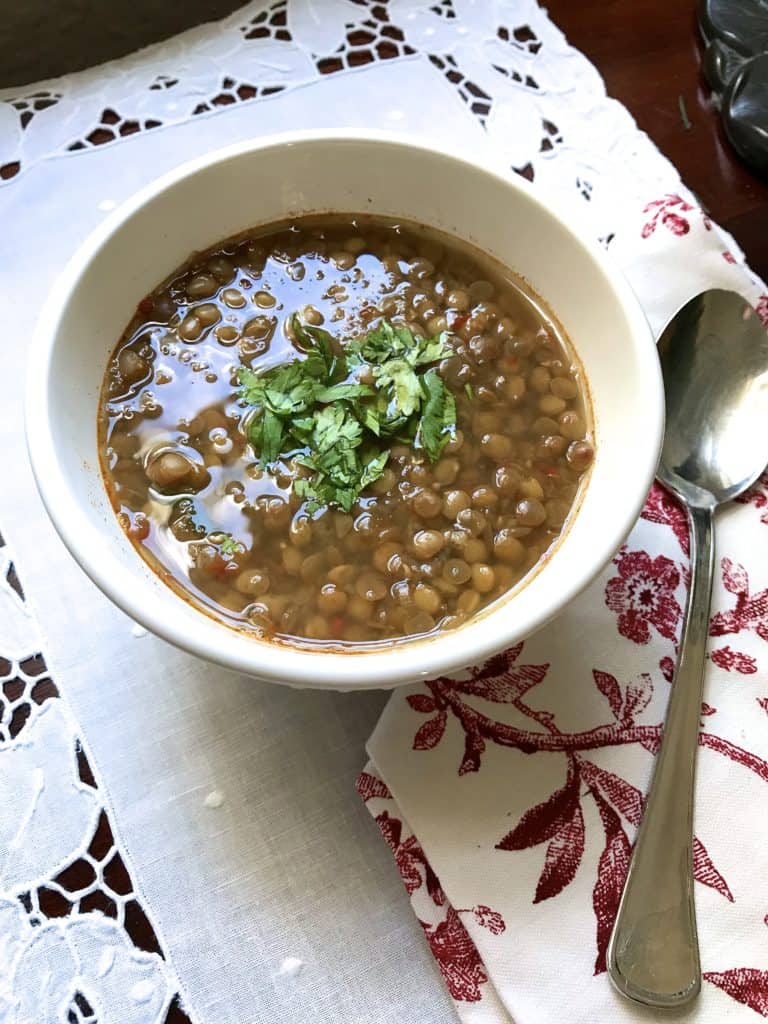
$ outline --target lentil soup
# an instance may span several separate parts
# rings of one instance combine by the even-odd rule
[[[593,458],[589,402],[576,359],[563,332],[521,278],[464,242],[415,224],[380,217],[327,215],[266,226],[199,254],[141,302],[110,360],[99,406],[99,446],[108,493],[122,527],[143,558],[180,594],[233,627],[288,644],[340,648],[399,642],[457,627],[503,596],[534,570],[563,532]]]

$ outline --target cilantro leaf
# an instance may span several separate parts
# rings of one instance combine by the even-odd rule
[[[261,463],[268,469],[287,453],[310,473],[292,483],[296,494],[306,500],[309,510],[332,504],[350,512],[361,492],[383,474],[390,454],[388,445],[394,441],[423,448],[433,462],[438,458],[456,426],[456,401],[433,366],[451,352],[446,332],[431,338],[413,334],[410,328],[381,321],[375,329],[342,347],[324,330],[304,323],[294,314],[291,320],[292,334],[304,357],[269,369],[261,374],[243,366],[238,373],[241,401],[254,408],[247,435]]]
[[[280,455],[283,437],[283,421],[277,414],[270,409],[266,409],[263,415],[261,426],[261,460],[268,465],[275,462]]]
[[[356,488],[336,488],[333,499],[340,507],[345,512],[351,512],[355,502],[359,496],[360,491]]]
[[[303,363],[304,372],[319,380],[337,380],[338,362],[332,337],[328,332],[322,329],[308,324],[302,323],[297,314],[293,314],[290,322],[294,337],[301,348],[308,354]]]
[[[262,401],[264,386],[264,378],[249,368],[244,367],[240,367],[238,371],[238,379],[241,386],[241,396],[248,405],[259,405]]]
[[[340,400],[348,400],[363,397],[372,396],[374,392],[371,387],[360,383],[352,382],[347,383],[340,383],[320,389],[316,394],[316,401],[324,403],[331,403]]]
[[[365,363],[373,365],[379,365],[394,357],[402,357],[414,343],[413,333],[406,327],[395,327],[387,321],[382,321],[380,325],[362,338],[352,342],[347,347],[348,357],[352,358],[354,364]]]
[[[444,332],[436,337],[431,339],[425,338],[417,338],[418,344],[414,351],[414,355],[410,360],[414,366],[418,367],[437,362],[453,353],[446,339],[446,332]]]
[[[382,476],[389,457],[389,450],[385,450],[375,455],[372,455],[366,462],[360,480],[360,485],[362,489],[374,482]]]
[[[239,546],[237,541],[229,534],[219,545],[219,552],[223,555],[234,555],[238,550]]]
[[[340,405],[326,405],[315,414],[315,423],[313,435],[314,446],[321,452],[357,447],[362,442],[362,426],[349,410]]]
[[[452,353],[445,332],[432,338],[414,334],[407,326],[395,326],[383,320],[380,325],[362,338],[351,343],[346,350],[354,364],[365,363],[373,365],[381,365],[392,359],[404,359],[412,366],[416,367],[436,362]]]
[[[297,440],[303,444],[309,443],[315,422],[314,414],[292,419],[290,429],[291,433]]]
[[[422,378],[421,383],[426,400],[419,428],[418,438],[432,462],[436,461],[450,438],[450,434],[456,425],[456,412],[455,399],[435,369],[429,369]]]
[[[389,359],[375,371],[377,387],[385,389],[387,419],[394,420],[400,417],[408,417],[418,409],[421,397],[421,391],[419,379],[411,365],[404,359]]]
[[[370,431],[378,438],[381,433],[381,426],[378,412],[375,406],[370,404],[361,404],[358,410],[358,414],[364,427]]]

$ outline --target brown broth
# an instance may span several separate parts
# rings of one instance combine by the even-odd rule
[[[114,509],[140,554],[182,594],[232,626],[283,642],[335,648],[406,640],[459,626],[524,580],[560,536],[592,460],[589,408],[576,360],[562,331],[521,279],[474,248],[434,230],[379,217],[309,217],[256,230],[195,257],[142,302],[112,355],[103,389],[98,423],[102,469]],[[318,323],[343,342],[367,333],[385,318],[426,336],[446,331],[454,354],[440,363],[439,372],[456,397],[459,429],[436,464],[411,446],[394,445],[384,476],[363,493],[350,515],[330,507],[311,512],[291,488],[297,467],[284,461],[276,475],[262,468],[247,438],[236,373],[243,364],[262,371],[298,357],[287,322],[295,311]],[[230,535],[239,545],[235,552],[220,552],[221,539]]]

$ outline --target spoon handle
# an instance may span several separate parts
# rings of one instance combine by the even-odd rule
[[[691,1001],[700,991],[701,977],[693,891],[693,808],[695,767],[701,708],[703,675],[713,574],[713,526],[711,509],[688,507],[691,542],[691,583],[680,645],[680,656],[669,702],[663,739],[608,950],[608,972],[616,987],[627,997],[654,1007],[676,1007]]]

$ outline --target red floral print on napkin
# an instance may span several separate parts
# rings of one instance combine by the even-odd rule
[[[676,666],[673,658],[669,656],[665,656],[660,660],[659,665],[660,671],[667,682],[672,683]]]
[[[374,817],[383,837],[392,851],[407,892],[412,901],[425,890],[432,912],[436,908],[441,912],[441,920],[423,920],[427,907],[414,905],[418,919],[451,996],[457,1002],[479,1002],[483,995],[483,987],[489,980],[479,952],[459,915],[471,914],[476,924],[494,935],[501,935],[507,929],[502,915],[486,905],[457,910],[448,902],[444,892],[421,847],[414,835],[404,835],[405,829],[402,821],[385,809]],[[368,772],[362,772],[357,787],[366,802],[373,800],[386,800],[391,806],[395,806],[388,789],[378,777]]]
[[[458,914],[452,907],[448,906],[446,918],[436,926],[431,926],[424,922],[420,921],[426,937],[452,998],[457,1001],[476,1002],[482,998],[481,986],[489,980],[478,952]]]
[[[737,503],[750,505],[761,511],[760,522],[768,526],[768,473],[764,473],[759,479],[747,492],[734,499]],[[765,296],[766,306],[764,321],[768,327],[768,296]]]
[[[545,861],[532,902],[537,903],[558,895],[574,878],[583,856],[585,843],[585,826],[579,798],[579,778],[575,768],[575,762],[572,758],[569,763],[569,774],[564,787],[552,794],[548,799],[529,810],[521,819],[518,825],[496,844],[496,849],[509,851],[530,848],[548,840]]]
[[[661,225],[677,236],[683,236],[691,230],[690,218],[684,215],[696,211],[701,215],[703,225],[707,231],[711,230],[711,221],[702,210],[685,201],[678,194],[668,194],[662,198],[654,200],[645,206],[643,212],[651,215],[649,220],[644,223],[640,236],[645,239],[654,233],[657,227]]]
[[[640,825],[644,804],[643,793],[626,779],[591,762],[587,752],[610,746],[638,744],[655,755],[661,742],[662,723],[646,725],[639,720],[649,705],[655,684],[647,672],[623,683],[610,673],[594,668],[592,676],[613,720],[580,733],[559,730],[554,712],[532,708],[525,700],[527,692],[545,679],[549,665],[527,665],[522,658],[524,644],[519,644],[472,671],[468,680],[438,679],[427,683],[428,693],[409,694],[407,702],[415,712],[432,716],[430,735],[440,734],[430,747],[423,746],[424,724],[416,730],[412,749],[428,752],[440,743],[454,720],[465,733],[465,751],[457,772],[461,775],[481,769],[481,758],[489,742],[529,754],[558,752],[567,756],[566,780],[548,797],[525,812],[514,827],[497,839],[496,850],[514,852],[546,845],[543,864],[532,900],[535,904],[558,896],[574,879],[582,863],[586,839],[583,800],[593,800],[602,826],[603,843],[592,893],[592,907],[596,923],[595,974],[604,972],[607,945],[628,867],[631,850],[630,833]],[[700,744],[746,768],[768,783],[768,761],[702,728]],[[694,878],[733,903],[733,893],[700,839],[694,838]],[[653,561],[644,551],[642,560],[634,559],[633,570],[617,580],[633,579],[640,573],[653,580],[666,577],[666,598],[680,579],[669,570],[675,564],[661,556]],[[512,705],[535,724],[530,730],[501,721],[482,710],[483,703]],[[702,719],[711,718],[716,709],[702,704]],[[617,560],[624,563],[635,552],[625,553]]]
[[[643,550],[631,551],[624,547],[614,561],[619,574],[607,582],[605,593],[605,603],[610,610],[618,614],[618,629],[620,634],[638,644],[648,644],[651,638],[651,626],[662,636],[674,642],[682,615],[682,610],[675,597],[675,592],[681,581],[681,572],[672,560],[661,554],[653,559]]]
[[[742,652],[732,650],[729,645],[711,651],[710,656],[713,663],[726,671],[734,671],[744,674],[753,674],[757,672],[757,663],[755,658]]]
[[[438,880],[428,863],[421,846],[413,835],[404,840],[401,839],[403,827],[399,819],[391,817],[387,810],[375,818],[383,836],[392,851],[409,896],[422,885],[422,871],[427,890],[434,904],[439,907],[445,904],[446,899]]]
[[[754,630],[761,639],[768,641],[768,589],[752,594],[750,590],[749,576],[745,567],[726,557],[721,560],[721,568],[723,585],[728,592],[736,597],[736,603],[732,609],[715,613],[711,618],[710,629],[710,636],[719,636]]]
[[[703,975],[705,979],[720,988],[735,1000],[751,1008],[764,1017],[768,1017],[768,971],[745,968],[736,968],[723,972],[708,972]]]
[[[673,495],[659,484],[654,483],[641,514],[642,518],[650,522],[669,526],[677,539],[684,554],[689,557],[689,532],[686,513],[682,506]]]
[[[356,781],[356,790],[365,803],[373,797],[390,798],[391,794],[388,788],[380,778],[367,772],[363,771],[359,775]]]

